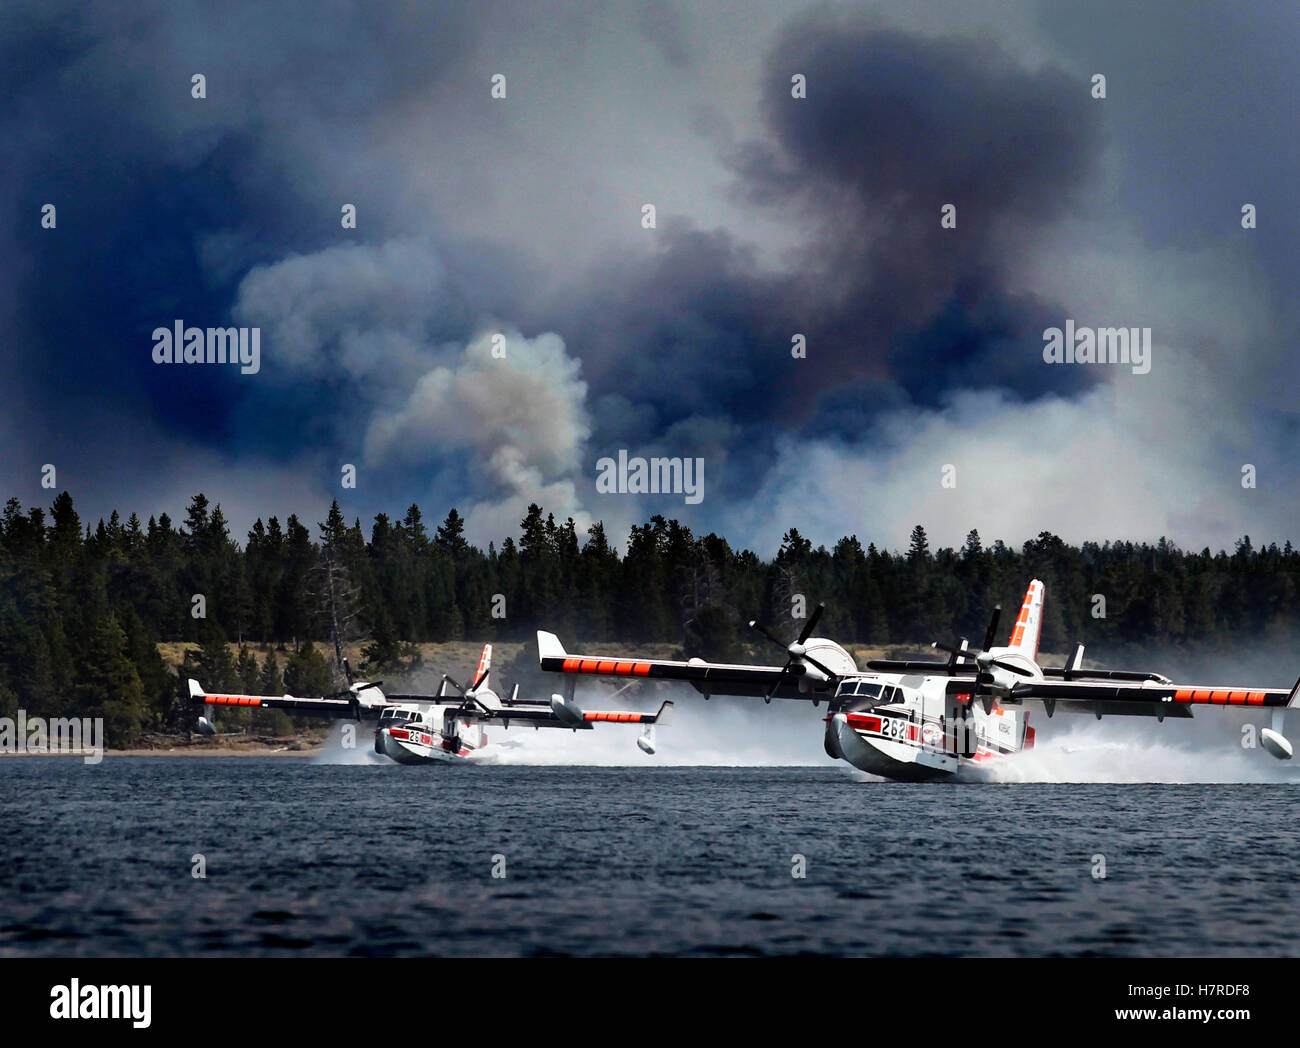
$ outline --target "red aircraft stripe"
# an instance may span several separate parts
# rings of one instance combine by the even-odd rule
[[[205,704],[240,706],[261,706],[261,698],[246,696],[205,695]]]
[[[562,672],[607,675],[624,675],[649,676],[651,663],[645,661],[567,657],[562,662]]]
[[[1176,701],[1185,703],[1263,706],[1266,700],[1267,692],[1260,690],[1250,691],[1242,689],[1202,689],[1180,688],[1175,691],[1174,697]]]

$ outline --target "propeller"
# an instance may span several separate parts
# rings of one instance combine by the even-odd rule
[[[996,604],[993,609],[982,647],[983,650],[987,650],[993,647],[997,628],[999,623],[1001,612],[1001,604]]]
[[[351,688],[323,695],[322,697],[327,699],[353,697],[355,694]],[[377,688],[383,684],[383,680],[379,680],[372,682],[362,682],[366,688]]]
[[[974,649],[968,647],[966,639],[962,638],[960,648],[937,641],[932,643],[933,648],[950,653],[949,665],[954,667],[959,659],[965,658],[975,662],[982,672],[986,672],[988,666],[992,665],[1025,676],[1034,677],[1033,672],[1011,663],[1000,661],[986,654],[993,646],[1001,614],[1001,604],[996,604],[993,609],[985,635],[982,648]]]
[[[444,673],[442,676],[443,681],[451,684],[463,697],[467,697],[476,692],[488,675],[489,671],[485,671],[474,679],[471,685],[468,689],[463,686],[455,679]]]
[[[964,657],[972,659],[982,669],[990,664],[1020,675],[1030,677],[1034,676],[1033,672],[1020,666],[993,658],[984,649],[959,648],[939,642],[932,642],[933,648],[951,653],[955,657]]]
[[[959,660],[966,659],[975,664],[977,689],[976,694],[982,695],[986,710],[993,705],[993,694],[990,689],[999,683],[991,670],[992,666],[1025,677],[1035,677],[1034,672],[1019,665],[996,658],[990,652],[994,642],[1001,612],[1001,604],[994,606],[985,635],[983,647],[978,649],[968,648],[966,639],[962,638],[960,648],[937,641],[932,643],[933,648],[950,653],[948,664],[950,673],[955,671]]]
[[[820,618],[824,610],[824,604],[819,603],[811,616],[807,619],[794,642],[786,643],[770,629],[757,620],[750,620],[749,626],[787,653],[787,658],[780,675],[764,695],[764,702],[770,703],[772,696],[788,676],[800,676],[807,672],[804,663],[814,666],[829,678],[835,678],[839,675],[805,652],[804,645]]]
[[[343,666],[345,675],[349,685],[348,689],[327,694],[321,697],[329,699],[355,696],[353,689],[355,682],[354,677],[349,663],[346,657],[343,658]],[[360,682],[368,688],[376,688],[383,684],[383,679],[371,682],[366,681]]]

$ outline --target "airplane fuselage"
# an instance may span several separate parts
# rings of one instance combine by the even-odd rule
[[[407,704],[386,709],[381,715],[374,734],[375,751],[400,763],[411,764],[458,761],[469,757],[486,743],[486,735],[481,725],[467,722],[456,717],[454,708]]]
[[[826,718],[825,747],[827,754],[869,773],[903,781],[946,777],[965,766],[982,764],[1034,746],[1034,731],[1028,724],[1028,711],[995,705],[987,711],[982,701],[972,696],[970,681],[954,681],[947,677],[860,672],[841,679]]]

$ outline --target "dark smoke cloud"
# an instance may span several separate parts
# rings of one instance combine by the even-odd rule
[[[1018,399],[1082,391],[1093,379],[1041,366],[1042,331],[1065,315],[1062,305],[1012,287],[1011,263],[1070,211],[1094,174],[1102,135],[1084,83],[1053,66],[1031,71],[991,44],[927,38],[881,28],[870,20],[816,11],[794,18],[769,50],[761,86],[766,136],[729,149],[739,196],[749,203],[798,218],[805,243],[788,266],[764,265],[743,238],[664,221],[654,256],[610,259],[565,310],[546,317],[581,354],[595,389],[651,406],[661,427],[696,413],[722,415],[742,428],[728,475],[737,492],[766,458],[774,438],[809,425],[852,441],[868,433],[882,407],[941,404],[951,391],[999,387]],[[809,79],[808,99],[792,99],[789,75],[797,70]],[[797,331],[809,339],[808,359],[791,361],[791,338]],[[940,229],[940,206],[957,204],[958,230]],[[626,440],[624,427],[599,424],[596,442]],[[872,393],[856,410],[846,410],[846,400],[864,389]]]
[[[667,510],[742,542],[768,541],[745,524],[759,515],[784,528],[823,509],[821,539],[871,526],[906,532],[922,516],[908,483],[969,447],[990,470],[1021,474],[1024,503],[968,523],[1013,539],[1037,532],[1043,505],[1078,518],[1061,493],[1128,476],[1127,495],[1108,502],[1110,533],[1185,521],[1196,542],[1255,512],[1285,522],[1287,493],[1227,513],[1206,476],[1254,460],[1277,493],[1292,474],[1295,419],[1280,376],[1292,375],[1295,137],[1285,134],[1295,92],[1294,23],[1270,9],[1201,4],[1185,24],[1109,2],[1096,17],[1069,3],[1043,3],[1035,31],[1017,8],[983,40],[949,19],[887,3],[873,16],[842,7],[756,9],[750,24],[705,36],[735,18],[718,6],[627,0],[596,20],[578,6],[509,3],[320,7],[311,14],[254,4],[9,4],[0,34],[0,130],[7,144],[0,193],[13,204],[0,223],[0,362],[10,393],[3,480],[31,502],[39,463],[61,462],[91,506],[177,511],[176,492],[290,490],[289,477],[327,502],[376,412],[406,410],[417,378],[455,358],[487,322],[532,342],[555,331],[586,384],[585,402],[570,406],[574,469],[511,490],[572,491],[571,502],[603,515],[610,502],[592,502],[592,463],[614,448],[708,456],[708,499],[697,509],[632,499],[626,517]],[[1041,330],[1088,306],[1120,323],[1154,322],[1171,339],[1140,392],[1093,371],[1041,366]],[[269,325],[261,379],[153,367],[148,333],[160,322],[229,323],[243,308]],[[386,468],[348,512],[364,516],[418,499],[467,509],[492,493],[460,449]],[[1114,459],[1070,467],[1013,446],[1027,422],[1063,445],[1085,429],[1113,439]],[[827,500],[845,477],[875,485],[880,516],[864,521],[861,499]],[[1267,221],[1245,241],[1233,226],[1242,194],[1254,197]],[[660,200],[659,229],[626,235],[640,199]],[[299,304],[263,297],[310,271],[313,296]],[[485,78],[499,66],[512,72],[509,106],[489,101]],[[1110,71],[1112,98],[1097,105],[1087,92],[1094,67]],[[60,230],[44,236],[34,217],[46,200],[59,203]],[[357,203],[363,226],[347,236],[337,226],[340,200]],[[506,433],[497,462],[515,473],[529,465]],[[1185,403],[1200,388],[1216,396],[1197,421]],[[208,100],[189,98],[191,73],[208,74]],[[939,228],[943,203],[957,205],[958,229]],[[793,72],[808,77],[807,99],[789,97]],[[808,359],[790,359],[794,333],[808,337]],[[402,263],[400,244],[419,244],[419,266]],[[1132,452],[1159,444],[1162,463]],[[1173,508],[1148,516],[1153,497]]]

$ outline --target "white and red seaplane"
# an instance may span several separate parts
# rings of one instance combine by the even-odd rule
[[[206,693],[195,679],[188,679],[191,702],[204,705],[206,713],[213,707],[267,708],[357,720],[376,719],[374,751],[406,764],[468,760],[486,745],[485,724],[589,730],[602,723],[635,724],[643,727],[636,744],[644,753],[655,753],[655,724],[668,725],[673,703],[666,700],[656,713],[592,710],[577,707],[570,687],[565,696],[553,695],[549,704],[519,701],[517,683],[508,698],[499,697],[490,687],[492,644],[486,644],[469,688],[465,688],[445,673],[435,695],[387,694],[380,690],[381,682],[351,681],[351,670],[344,659],[344,667],[350,682],[347,691],[319,697],[269,696]],[[200,734],[214,734],[216,730],[211,714],[199,717],[196,727]]]
[[[830,639],[811,637],[823,609],[819,604],[794,642],[787,644],[756,620],[749,625],[786,651],[784,666],[765,666],[710,663],[696,657],[686,662],[568,654],[554,633],[537,632],[541,669],[563,673],[687,681],[703,694],[774,697],[827,703],[825,746],[827,754],[875,775],[901,780],[937,779],[1034,746],[1034,729],[1028,722],[1031,709],[1042,709],[1049,718],[1056,712],[1189,719],[1195,706],[1271,710],[1271,726],[1260,731],[1262,746],[1277,759],[1290,759],[1294,749],[1283,733],[1285,710],[1300,708],[1300,680],[1291,690],[1180,685],[1156,673],[1082,669],[1083,645],[1078,645],[1063,668],[1044,668],[1037,663],[1045,587],[1037,578],[1030,583],[1007,646],[994,647],[1001,607],[995,608],[981,649],[935,643],[932,647],[949,652],[948,661],[871,660],[862,672],[846,649]]]

